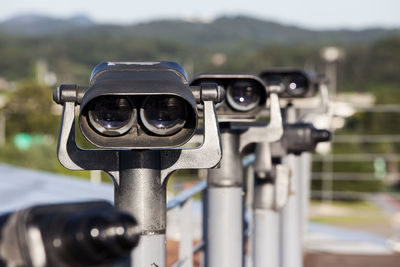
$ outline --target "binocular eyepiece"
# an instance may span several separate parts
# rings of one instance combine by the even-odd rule
[[[265,106],[268,96],[264,83],[256,76],[248,74],[214,74],[205,73],[196,75],[191,81],[190,86],[196,86],[205,83],[215,83],[224,88],[225,90],[225,99],[221,103],[217,105],[217,113],[219,122],[244,121],[254,120],[260,112]]]
[[[268,86],[275,85],[279,85],[281,89],[279,96],[283,98],[305,98],[314,96],[318,90],[318,87],[320,82],[320,76],[313,72],[307,72],[302,70],[294,69],[272,69],[261,72],[259,76],[264,82]]]

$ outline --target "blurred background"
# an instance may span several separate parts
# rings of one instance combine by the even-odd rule
[[[268,67],[296,67],[314,70],[331,78],[330,89],[337,94],[333,100],[336,117],[332,124],[336,130],[331,147],[323,147],[313,158],[311,221],[341,228],[333,228],[368,233],[360,238],[371,242],[366,254],[377,252],[390,254],[400,250],[396,241],[400,236],[400,34],[400,4],[397,0],[331,1],[233,1],[219,2],[207,0],[199,2],[165,1],[158,3],[114,0],[29,1],[14,0],[3,3],[0,13],[0,161],[15,166],[110,183],[107,177],[96,172],[70,172],[60,165],[56,157],[57,138],[61,111],[52,101],[52,90],[61,83],[87,85],[92,68],[102,61],[153,61],[168,60],[180,63],[191,78],[195,72],[248,72],[257,74]],[[169,185],[172,194],[196,179],[196,172],[177,172]],[[3,183],[13,183],[12,173],[7,167],[0,177]],[[78,135],[78,143],[86,145],[82,137]],[[339,232],[350,237],[355,232]]]

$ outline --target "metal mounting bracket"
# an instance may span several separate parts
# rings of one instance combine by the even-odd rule
[[[217,120],[215,107],[212,101],[204,101],[204,118],[203,123],[204,135],[203,142],[199,147],[195,148],[165,150],[161,152],[161,176],[163,183],[175,170],[182,169],[202,169],[215,167],[220,161],[222,157],[222,152],[218,120]]]
[[[75,102],[64,102],[63,107],[60,130],[59,134],[57,151],[57,155],[60,162],[65,168],[72,170],[102,170],[109,174],[115,183],[119,184],[119,176],[118,172],[119,166],[119,156],[118,151],[111,150],[91,149],[89,150],[78,147],[75,141],[75,111],[74,113]]]
[[[240,142],[239,149],[241,151],[248,145],[252,143],[268,143],[273,142],[278,140],[282,137],[283,133],[283,129],[282,118],[279,101],[279,98],[276,92],[270,92],[270,121],[267,126],[259,127],[252,127],[248,128],[245,132],[241,134],[240,138]]]

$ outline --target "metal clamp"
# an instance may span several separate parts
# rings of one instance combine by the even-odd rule
[[[190,88],[192,92],[195,97],[197,104],[201,104],[206,101],[211,101],[215,103],[216,104],[222,102],[225,98],[225,92],[224,88],[215,83],[201,83],[201,85],[199,86],[191,86]]]
[[[254,127],[248,128],[245,132],[241,134],[240,139],[240,144],[239,148],[241,152],[248,145],[252,143],[268,143],[273,142],[278,140],[282,137],[283,133],[283,129],[282,118],[278,96],[276,92],[270,92],[270,121],[267,126],[259,127]]]
[[[53,92],[53,100],[58,104],[63,104],[67,102],[73,102],[76,104],[80,104],[84,95],[88,88],[89,87],[81,87],[76,85],[70,84],[63,84],[56,88]]]

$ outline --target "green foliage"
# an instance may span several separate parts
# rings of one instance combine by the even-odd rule
[[[85,177],[89,177],[88,172],[73,172],[66,169],[60,164],[56,156],[56,144],[60,121],[59,115],[54,115],[54,110],[55,106],[52,100],[52,89],[34,82],[24,81],[19,84],[16,89],[7,96],[7,101],[3,111],[6,115],[6,130],[7,142],[0,150],[0,161],[23,167],[36,169],[63,174]],[[26,150],[20,150],[14,146],[13,142],[15,135],[21,133],[33,135],[39,134],[44,136],[44,144],[40,145],[33,145]]]
[[[400,39],[399,35],[394,35],[394,36],[379,40],[371,45],[363,44],[358,44],[347,48],[345,61],[340,66],[341,70],[339,74],[340,84],[349,91],[371,91],[378,94],[383,91],[387,97],[397,89],[400,82],[400,77],[398,74],[398,62],[400,62]],[[385,103],[391,103],[400,101],[400,98],[393,98]],[[395,95],[398,96],[399,92]]]
[[[45,86],[30,82],[23,82],[18,86],[16,90],[9,95],[6,106],[4,108],[7,118],[7,136],[12,136],[18,133],[41,133],[50,135],[54,137],[57,136],[59,124],[59,119],[53,113],[54,105],[52,101],[52,90]]]
[[[339,180],[333,181],[333,188],[332,186],[333,191],[340,192],[364,192],[369,193],[380,192],[385,189],[381,180],[371,180],[367,181],[359,180],[351,180],[351,177],[349,177],[349,180]],[[323,190],[323,184],[321,180],[316,180],[312,182],[312,190],[316,190],[318,191]]]

